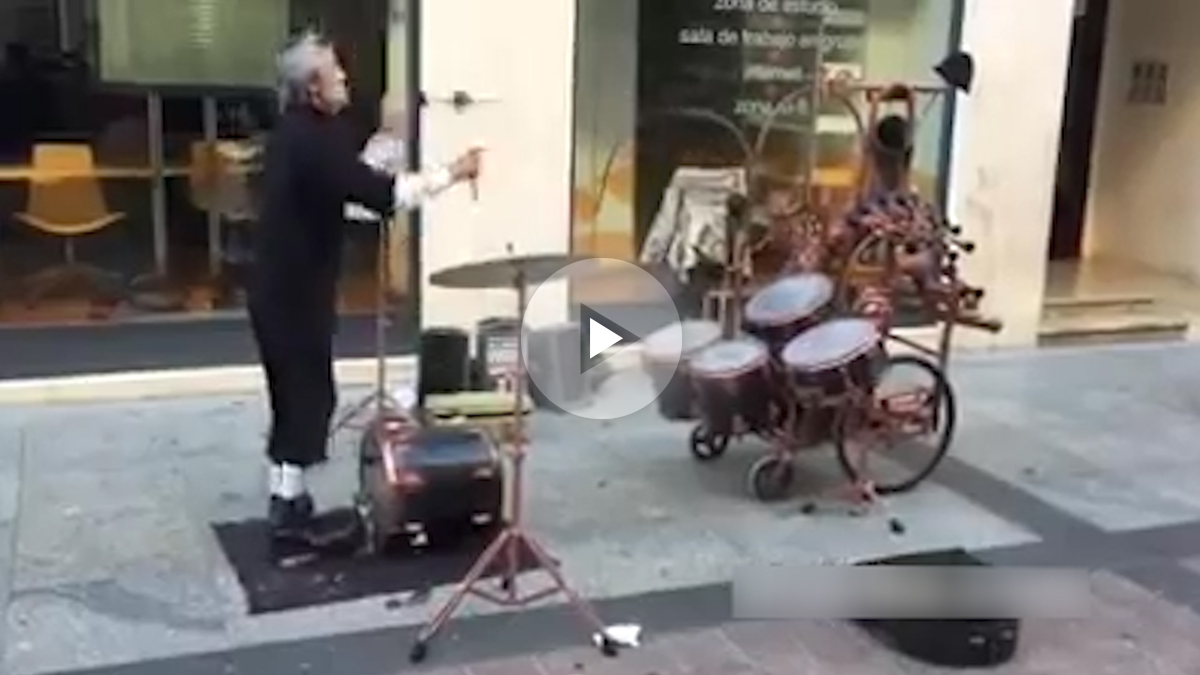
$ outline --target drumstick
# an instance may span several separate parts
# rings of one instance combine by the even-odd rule
[[[473,204],[473,212],[478,213],[479,209],[478,204],[479,198],[478,175],[477,172],[469,181],[470,185],[471,197]],[[483,142],[477,141],[469,149],[468,153],[481,154],[486,150]]]

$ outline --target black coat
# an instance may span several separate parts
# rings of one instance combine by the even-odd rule
[[[258,326],[269,327],[271,332],[289,334],[292,341],[327,340],[336,327],[336,303],[345,227],[344,209],[347,202],[358,203],[379,214],[390,215],[394,206],[394,178],[377,172],[360,161],[352,130],[344,118],[324,114],[305,106],[286,110],[266,146],[261,193],[261,215],[255,239],[255,260],[249,291],[250,310]]]

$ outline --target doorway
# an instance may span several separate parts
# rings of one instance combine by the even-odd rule
[[[1058,159],[1049,251],[1050,261],[1069,261],[1079,259],[1081,255],[1088,198],[1093,140],[1096,123],[1106,31],[1109,12],[1109,0],[1077,0],[1069,60]]]

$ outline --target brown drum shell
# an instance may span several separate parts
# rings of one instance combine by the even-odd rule
[[[887,357],[883,344],[878,346],[840,366],[813,372],[806,372],[793,368],[789,369],[792,383],[799,388],[817,391],[826,396],[838,396],[843,395],[855,389],[862,390],[871,390],[876,383]]]
[[[708,431],[717,435],[730,435],[742,430],[756,432],[769,430],[771,423],[771,410],[775,390],[769,367],[766,365],[736,376],[722,377],[707,376],[703,377],[691,376],[699,414]]]
[[[832,306],[827,306],[812,314],[789,322],[770,325],[752,323],[744,320],[743,331],[767,343],[772,354],[778,355],[787,344],[791,340],[810,328],[816,327],[832,316]]]

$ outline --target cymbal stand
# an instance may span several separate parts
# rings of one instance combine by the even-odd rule
[[[411,648],[410,661],[417,664],[426,658],[428,643],[452,617],[467,597],[472,595],[502,607],[523,607],[561,593],[582,623],[599,638],[599,648],[606,656],[617,656],[618,644],[608,636],[606,628],[593,606],[573,588],[558,568],[558,562],[523,524],[524,462],[527,451],[524,403],[527,387],[524,357],[518,347],[514,387],[514,433],[507,451],[511,464],[511,512],[506,526],[477,559],[456,590],[420,632]],[[532,556],[534,569],[545,571],[552,581],[548,587],[522,595],[518,590],[517,577],[523,570],[522,559]],[[524,271],[516,271],[514,285],[518,300],[518,317],[523,317],[526,309],[527,286]],[[500,593],[482,586],[486,575],[500,566]]]
[[[387,336],[389,303],[388,299],[391,280],[389,265],[390,230],[393,225],[391,220],[381,217],[377,259],[377,279],[375,329],[375,343],[376,376],[373,391],[339,415],[331,426],[330,433],[331,438],[341,431],[347,428],[373,405],[378,416],[382,416],[383,412],[396,409],[399,405],[387,389]]]

